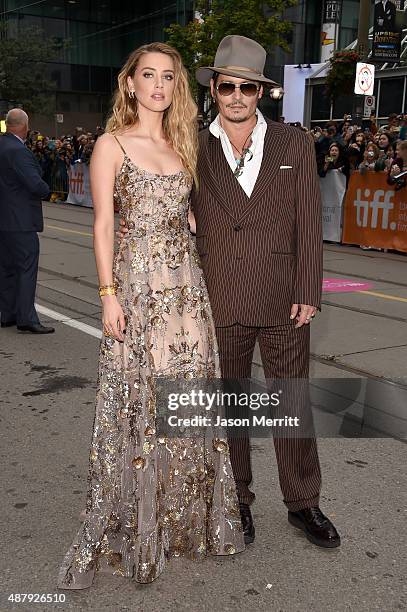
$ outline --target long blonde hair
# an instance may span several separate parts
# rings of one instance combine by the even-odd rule
[[[115,133],[138,123],[138,110],[137,99],[129,97],[127,78],[133,76],[141,56],[153,52],[164,53],[172,58],[174,64],[175,78],[175,85],[172,103],[164,113],[163,122],[163,129],[166,138],[180,158],[184,167],[197,184],[197,176],[196,172],[198,143],[197,134],[198,129],[197,120],[197,106],[194,101],[190,89],[187,72],[182,63],[181,57],[177,50],[164,43],[154,42],[140,47],[131,53],[118,76],[118,88],[114,95],[112,113],[106,124],[106,132]]]

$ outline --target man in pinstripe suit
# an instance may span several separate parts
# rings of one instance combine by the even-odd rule
[[[196,242],[206,280],[216,328],[223,377],[227,379],[249,379],[256,339],[259,344],[266,379],[285,378],[307,378],[309,370],[309,324],[320,306],[322,279],[322,241],[320,196],[313,141],[300,129],[264,119],[256,105],[263,92],[263,84],[278,85],[263,75],[266,52],[257,42],[241,36],[226,36],[219,45],[213,66],[197,69],[197,81],[208,86],[220,112],[209,128],[200,132],[200,147],[198,163],[199,189],[192,192],[191,201],[196,223]],[[333,548],[340,545],[340,537],[332,523],[319,509],[321,480],[316,441],[312,438],[274,438],[280,483],[291,524],[303,530],[310,541],[319,546]],[[230,454],[239,498],[246,543],[253,542],[255,533],[250,507],[256,496],[249,488],[252,478],[248,437],[230,439]]]

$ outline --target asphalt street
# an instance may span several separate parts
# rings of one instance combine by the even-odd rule
[[[152,584],[142,585],[121,577],[97,576],[91,589],[76,592],[56,590],[58,567],[80,524],[79,515],[85,504],[88,452],[93,421],[100,325],[100,305],[92,245],[92,210],[61,204],[44,204],[45,230],[41,237],[41,253],[37,300],[42,323],[56,326],[54,335],[35,337],[9,328],[0,330],[1,440],[2,521],[1,590],[0,610],[68,610],[157,612],[161,610],[201,611],[336,612],[389,612],[407,609],[407,445],[400,438],[407,406],[399,406],[397,419],[393,414],[389,436],[320,438],[319,447],[323,481],[321,508],[335,523],[342,536],[342,547],[332,550],[317,549],[287,522],[287,512],[282,502],[272,440],[258,438],[251,440],[256,503],[252,506],[257,540],[238,556],[193,562],[182,559],[171,560],[161,576]],[[323,309],[312,324],[312,377],[323,379],[359,379],[369,376],[389,390],[407,388],[407,256],[332,244],[325,245]],[[52,594],[53,603],[16,602],[16,594]],[[256,350],[252,375],[262,378],[259,354]]]

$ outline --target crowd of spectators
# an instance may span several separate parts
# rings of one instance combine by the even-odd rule
[[[329,171],[335,169],[345,173],[347,184],[351,173],[357,171],[363,174],[369,170],[378,172],[386,171],[389,184],[394,182],[393,177],[407,170],[407,115],[391,114],[385,125],[379,126],[373,114],[369,120],[365,120],[361,126],[354,123],[350,115],[345,115],[342,123],[328,122],[324,127],[316,126],[310,132],[314,140],[317,159],[318,172],[321,177],[325,177]]]
[[[292,124],[308,133],[314,142],[319,176],[323,178],[332,170],[338,170],[345,175],[347,185],[351,174],[356,171],[363,174],[369,171],[387,171],[389,183],[395,182],[391,179],[407,169],[407,115],[390,114],[385,125],[379,126],[374,113],[368,120],[364,119],[361,126],[352,121],[351,115],[345,114],[342,122],[330,121],[322,126],[316,126],[309,130],[298,122]],[[66,200],[69,189],[69,178],[68,171],[70,166],[79,162],[89,164],[95,142],[103,132],[103,128],[97,127],[95,133],[85,131],[81,128],[76,128],[73,135],[65,135],[58,138],[50,138],[37,132],[29,132],[27,142],[41,166],[44,180],[50,185],[51,200]],[[280,117],[279,122],[285,122],[284,117]]]
[[[386,124],[379,126],[374,114],[368,119],[364,119],[361,125],[357,125],[349,114],[345,114],[341,122],[330,121],[322,126],[316,126],[309,130],[298,122],[291,124],[307,132],[314,141],[319,176],[324,178],[330,170],[339,170],[345,175],[347,184],[352,173],[357,171],[363,174],[369,170],[378,172],[386,171],[388,175],[388,180],[390,184],[394,183],[393,177],[407,170],[407,115],[398,115],[394,113],[388,117]],[[285,122],[285,117],[280,117],[279,121]],[[398,183],[397,188],[402,185]]]
[[[59,200],[64,202],[67,198],[69,190],[69,176],[68,171],[70,166],[80,162],[89,164],[94,145],[97,139],[103,132],[102,127],[97,127],[96,133],[86,132],[81,128],[76,128],[73,135],[64,135],[58,138],[50,138],[37,131],[33,131],[28,134],[26,145],[32,150],[42,169],[43,173],[43,178],[49,185],[51,194],[49,200],[54,201]]]
[[[380,126],[374,114],[367,120],[363,120],[362,125],[352,121],[352,117],[346,114],[340,123],[332,121],[323,126],[315,126],[312,130],[307,130],[314,141],[317,163],[318,173],[322,180],[330,171],[335,170],[343,173],[346,178],[346,188],[352,173],[358,172],[364,175],[368,172],[387,172],[387,183],[397,190],[407,186],[407,115],[391,114],[388,118],[387,123]],[[362,249],[371,249],[370,245],[360,245]]]

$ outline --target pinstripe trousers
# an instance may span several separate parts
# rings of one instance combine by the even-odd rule
[[[283,378],[307,378],[309,373],[310,328],[308,324],[296,329],[293,322],[287,324],[270,327],[250,327],[237,324],[225,327],[215,327],[219,347],[222,376],[226,379],[250,379],[253,355],[256,341],[258,339],[264,372],[266,379]],[[285,503],[289,511],[297,511],[301,509],[318,505],[321,485],[321,476],[316,442],[315,438],[273,438],[279,474],[279,481]],[[254,501],[255,495],[249,488],[252,478],[249,437],[229,437],[230,458],[240,502],[250,504]]]

